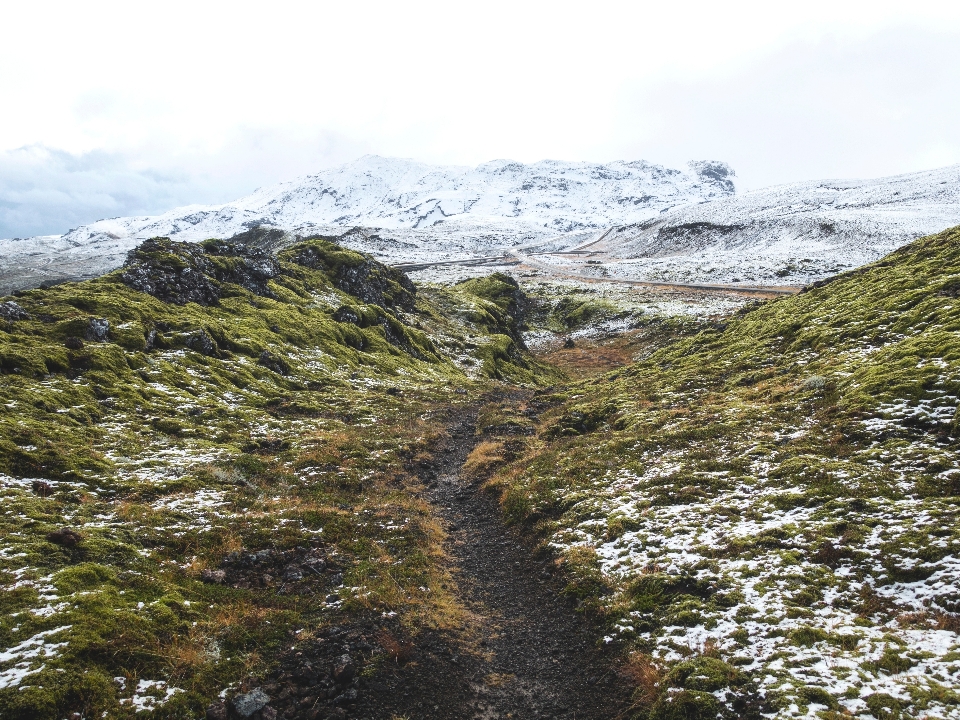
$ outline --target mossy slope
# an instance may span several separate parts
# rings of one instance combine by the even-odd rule
[[[875,264],[789,297],[742,310],[724,324],[678,341],[621,370],[571,386],[558,406],[546,414],[518,460],[495,477],[508,517],[527,525],[566,560],[572,579],[569,591],[608,620],[611,638],[652,656],[652,666],[669,666],[704,653],[717,655],[759,681],[760,694],[787,714],[871,712],[879,697],[898,697],[897,712],[941,718],[957,712],[960,666],[956,665],[960,575],[960,443],[960,228],[919,240]],[[644,707],[655,717],[701,717],[685,706],[674,712],[668,682]],[[742,716],[752,697],[732,686],[720,712]],[[703,716],[715,717],[719,709],[707,703]]]
[[[0,649],[0,716],[21,718],[126,717],[146,711],[158,717],[196,717],[224,689],[269,666],[277,653],[329,624],[364,617],[388,618],[406,628],[454,622],[440,555],[442,533],[426,505],[409,489],[418,483],[411,471],[441,430],[432,412],[469,401],[494,377],[534,383],[546,372],[521,351],[496,303],[461,288],[420,295],[403,275],[318,237],[286,249],[276,257],[216,241],[193,247],[158,238],[133,253],[126,268],[96,280],[25,292],[7,302],[0,325],[0,495],[6,510],[0,517]],[[74,545],[55,532],[67,526],[83,538]],[[258,572],[223,563],[234,552]]]

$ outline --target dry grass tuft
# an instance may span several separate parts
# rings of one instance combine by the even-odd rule
[[[490,477],[497,468],[505,463],[505,448],[502,442],[489,440],[480,443],[471,451],[464,464],[461,472],[464,478],[471,482],[481,482]]]
[[[665,673],[663,669],[651,656],[638,652],[630,655],[621,670],[622,674],[637,687],[633,696],[636,708],[649,708],[659,696]]]
[[[414,652],[414,644],[409,642],[404,642],[400,640],[388,630],[382,630],[377,637],[378,642],[393,662],[397,664],[404,664],[412,659]]]

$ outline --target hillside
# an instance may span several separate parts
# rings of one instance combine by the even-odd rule
[[[95,280],[27,291],[0,303],[0,495],[7,509],[0,517],[0,716],[48,720],[66,717],[295,719],[555,717],[564,720],[704,720],[771,717],[950,718],[960,715],[960,227],[915,241],[874,263],[774,301],[723,304],[705,294],[684,307],[678,290],[621,291],[495,274],[452,285],[415,285],[402,273],[321,237],[265,248],[221,239],[188,244],[159,237],[139,244],[119,269]]]
[[[503,493],[503,511],[563,559],[573,578],[566,591],[606,622],[608,642],[624,646],[638,684],[637,711],[649,718],[784,717],[956,717],[960,710],[960,564],[960,433],[960,228],[914,242],[877,263],[828,281],[798,296],[767,302],[676,341],[654,334],[637,364],[532,399],[545,407],[536,422],[505,407],[500,410],[530,429],[523,448],[489,482]]]
[[[650,279],[694,279],[701,282],[733,282],[773,284],[803,284],[872,262],[910,241],[960,223],[960,165],[873,180],[829,180],[777,186],[672,209],[652,219],[616,228],[590,249],[604,251],[611,275]]]
[[[31,291],[0,303],[0,497],[7,511],[0,516],[0,716],[7,718],[130,717],[149,710],[163,717],[198,717],[222,693],[240,694],[248,675],[274,670],[274,683],[291,679],[282,669],[291,638],[320,643],[333,626],[354,646],[324,645],[314,652],[313,698],[325,712],[357,697],[357,677],[387,660],[381,647],[423,627],[460,627],[462,612],[451,599],[449,572],[440,562],[444,533],[417,477],[430,465],[446,412],[465,407],[497,378],[526,384],[555,376],[523,352],[517,319],[509,314],[514,286],[495,278],[442,291],[418,290],[400,273],[318,238],[290,247],[278,256],[220,241],[194,245],[157,239],[137,247],[123,269],[93,281]],[[271,706],[282,712],[300,700],[288,694]]]
[[[141,241],[159,235],[190,242],[229,237],[258,225],[303,235],[340,233],[357,225],[381,229],[385,238],[351,247],[391,260],[417,260],[488,253],[492,250],[572,232],[587,232],[651,218],[669,207],[725,196],[733,192],[733,171],[722,162],[694,162],[686,173],[641,161],[604,163],[544,161],[528,165],[509,161],[494,161],[475,167],[433,166],[409,160],[366,156],[352,163],[257,191],[247,197],[219,206],[193,206],[175,209],[159,216],[106,219],[58,236],[0,241],[0,293],[58,278],[94,277],[120,266],[127,251]]]

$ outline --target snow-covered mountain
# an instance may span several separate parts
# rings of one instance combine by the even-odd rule
[[[732,169],[722,162],[693,162],[685,172],[640,161],[603,164],[545,161],[528,165],[498,160],[475,167],[433,166],[408,160],[367,156],[346,165],[258,191],[226,205],[181,207],[158,216],[102,220],[58,236],[0,241],[0,293],[53,280],[96,276],[123,264],[127,251],[144,239],[160,235],[188,241],[229,237],[255,227],[277,228],[298,235],[327,234],[341,236],[344,243],[390,262],[425,262],[498,253],[507,248],[547,251],[581,248],[595,254],[539,255],[538,263],[578,274],[617,278],[675,282],[798,285],[870,262],[918,237],[960,224],[960,165],[875,180],[802,182],[735,195]]]
[[[66,262],[72,275],[91,276],[119,266],[128,250],[146,237],[162,236],[191,241],[230,236],[257,226],[275,227],[298,234],[338,233],[355,226],[383,229],[366,249],[392,260],[414,260],[487,251],[570,232],[587,231],[649,219],[674,206],[727,196],[734,192],[733,170],[721,162],[693,161],[687,171],[670,169],[642,161],[602,163],[544,161],[528,165],[500,160],[474,167],[432,166],[411,160],[366,156],[355,162],[257,191],[246,197],[220,206],[188,206],[153,217],[132,217],[103,220],[70,231],[63,236],[0,241],[0,285],[10,285],[11,264],[55,275]]]
[[[604,270],[608,276],[654,280],[762,284],[801,284],[877,260],[892,250],[915,239],[960,224],[960,164],[939,169],[871,180],[835,180],[796,183],[763,189],[673,209],[647,221],[615,227],[589,249],[602,253]]]

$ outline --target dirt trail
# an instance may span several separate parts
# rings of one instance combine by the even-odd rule
[[[403,717],[412,720],[491,720],[499,718],[585,720],[608,720],[622,716],[631,691],[613,669],[613,656],[598,645],[598,633],[559,596],[547,563],[539,560],[502,521],[496,502],[480,489],[461,480],[460,467],[477,441],[474,433],[475,413],[461,417],[450,429],[447,445],[437,453],[438,463],[430,470],[428,497],[450,530],[448,551],[454,561],[462,602],[477,615],[481,638],[473,652],[456,646],[456,641],[439,633],[426,633],[418,638],[415,659],[373,682],[366,702],[355,709],[355,717],[375,720]]]

